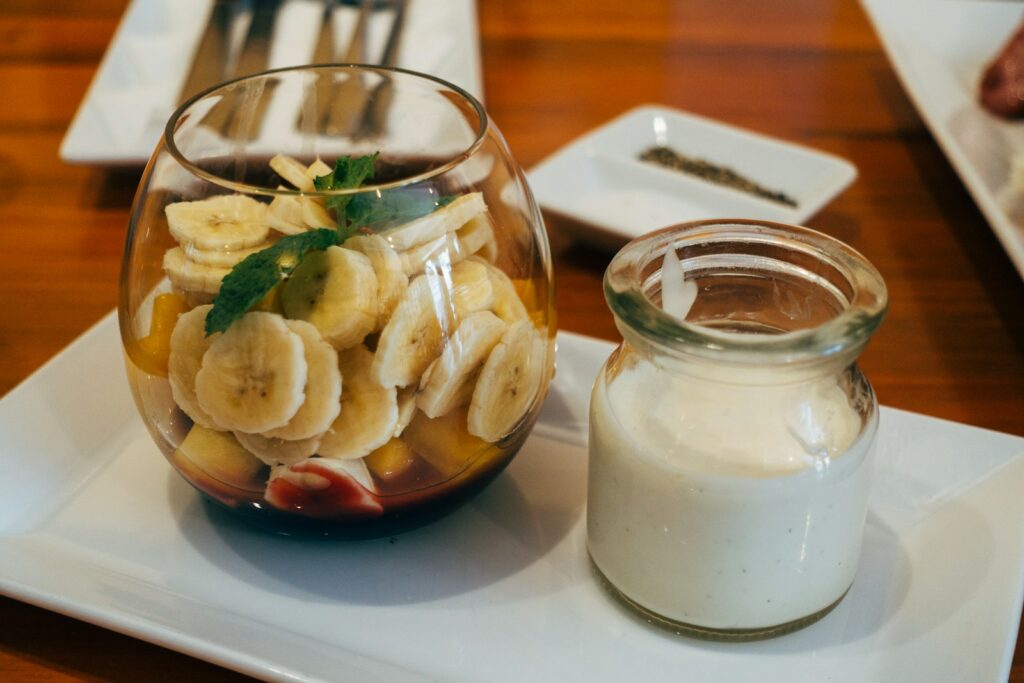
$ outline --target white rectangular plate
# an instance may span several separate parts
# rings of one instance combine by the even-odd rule
[[[841,158],[677,110],[651,105],[635,108],[565,146],[529,171],[528,178],[539,203],[547,210],[570,217],[579,223],[578,235],[606,245],[617,245],[655,229],[686,221],[713,218],[747,218],[799,224],[808,219],[856,178],[856,167]],[[653,145],[665,145],[686,156],[701,159],[730,169],[770,190],[782,192],[797,201],[795,208],[638,159],[639,154]]]
[[[590,572],[584,539],[587,404],[593,377],[612,348],[609,343],[563,333],[559,338],[558,373],[536,430],[507,472],[465,507],[431,526],[389,539],[352,543],[291,540],[255,531],[208,507],[166,464],[137,417],[123,375],[116,319],[112,314],[0,402],[0,593],[270,680],[645,681],[705,680],[998,681],[1007,676],[1021,609],[1024,554],[1024,439],[883,408],[877,472],[861,565],[851,592],[834,612],[806,630],[774,640],[748,644],[716,644],[684,639],[653,628],[624,611],[603,592]]]
[[[65,162],[99,165],[143,165],[153,152],[166,123],[174,109],[212,5],[212,0],[132,0],[61,144],[60,155]],[[478,98],[483,98],[475,4],[474,0],[410,0],[399,56],[399,67],[430,73],[464,88]],[[314,53],[322,15],[322,3],[315,0],[286,0],[275,22],[275,42],[270,51],[269,69],[309,63]],[[354,23],[355,8],[342,6],[336,15],[335,36],[343,54]],[[386,38],[388,17],[381,15],[381,21],[370,22],[368,38],[370,59],[381,52]]]
[[[1011,188],[1011,158],[1024,153],[1024,120],[1011,122],[1000,119],[986,111],[977,101],[978,87],[983,70],[992,60],[1024,16],[1024,9],[1019,3],[977,0],[861,0],[904,87],[950,162],[958,173],[1020,274],[1024,277],[1024,192]]]

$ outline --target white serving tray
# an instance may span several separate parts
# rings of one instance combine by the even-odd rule
[[[863,5],[904,87],[944,153],[959,175],[1020,274],[1024,278],[1024,188],[1013,189],[1011,181],[1011,159],[1024,154],[1024,120],[1010,122],[990,114],[978,103],[978,89],[983,70],[994,58],[1024,17],[1024,7],[1018,2],[975,0],[862,0]]]
[[[124,379],[116,318],[111,314],[0,402],[0,593],[270,680],[421,681],[681,681],[1002,681],[1007,677],[1021,610],[1024,552],[1024,439],[889,409],[882,410],[877,473],[861,565],[850,595],[824,620],[798,633],[755,644],[715,644],[680,638],[649,626],[622,609],[603,592],[590,572],[584,545],[587,404],[591,383],[611,344],[570,334],[559,335],[558,374],[534,434],[505,474],[465,507],[433,525],[389,539],[352,543],[289,540],[253,530],[206,506],[162,458],[137,417]]]
[[[566,145],[529,171],[528,180],[541,207],[575,220],[565,225],[582,238],[614,247],[648,232],[682,222],[710,218],[746,218],[801,225],[854,180],[858,172],[851,163],[836,156],[670,108],[647,104],[629,111]],[[731,169],[770,190],[781,191],[796,201],[795,207],[762,198],[638,159],[640,153],[653,145],[665,145],[686,156],[698,158]]]
[[[176,101],[212,7],[212,0],[131,0],[93,80],[61,144],[60,158],[69,163],[99,165],[137,165],[146,163],[178,102]],[[435,75],[466,89],[480,100],[483,96],[475,2],[471,0],[410,0],[399,56],[399,66]],[[310,63],[317,42],[323,4],[316,0],[286,0],[277,18],[275,40],[269,58],[269,69]],[[354,24],[355,8],[342,6],[336,14],[335,29],[337,44],[346,45]],[[383,21],[371,21],[368,37],[370,60],[382,51],[388,28]]]

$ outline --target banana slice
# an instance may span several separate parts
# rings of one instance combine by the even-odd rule
[[[488,442],[496,442],[511,432],[532,406],[545,375],[547,358],[547,346],[543,338],[537,333],[529,320],[522,320],[509,327],[499,343],[494,347],[482,369],[469,407],[467,423],[469,432]]]
[[[314,190],[314,179],[307,174],[307,166],[292,157],[286,155],[278,154],[270,160],[269,165],[280,177],[298,189],[303,192],[310,192]]]
[[[344,384],[341,400],[341,413],[324,435],[320,447],[320,455],[326,458],[350,459],[363,457],[386,443],[393,437],[398,420],[397,393],[395,387],[384,387],[375,380],[370,371],[375,355],[361,345],[339,352],[339,364]]]
[[[493,292],[493,300],[491,308],[505,323],[511,324],[529,317],[529,312],[520,298],[516,289],[510,278],[500,269],[478,257],[472,257],[471,260],[482,264],[486,267],[488,276]]]
[[[450,203],[418,219],[381,233],[396,250],[402,251],[431,241],[457,230],[477,215],[484,213],[487,209],[482,193],[474,192],[459,197]]]
[[[174,247],[165,252],[163,260],[163,268],[169,279],[174,286],[186,292],[201,292],[209,294],[215,294],[219,292],[222,280],[232,270],[228,267],[222,267],[200,263],[188,259],[182,247]]]
[[[304,440],[308,441],[319,436],[328,429],[339,413],[342,388],[342,378],[338,365],[337,353],[332,346],[323,340],[318,330],[312,324],[299,320],[285,320],[289,330],[299,336],[303,344],[305,360],[308,368],[303,403],[292,419],[284,426],[263,432],[262,436],[272,439],[293,441]],[[305,456],[313,455],[315,446]],[[245,441],[239,436],[244,445]]]
[[[261,461],[270,466],[294,464],[306,459],[316,453],[322,437],[318,434],[310,438],[291,440],[271,438],[257,434],[252,434],[236,431],[234,435],[239,444]]]
[[[303,403],[308,371],[302,339],[290,330],[280,315],[256,311],[247,313],[213,341],[203,357],[202,365],[195,378],[195,388],[200,407],[224,428],[254,434],[284,426],[294,417]]]
[[[333,170],[331,166],[328,165],[318,157],[305,171],[306,175],[311,179],[330,174]]]
[[[481,214],[472,219],[468,223],[458,230],[456,234],[463,251],[469,255],[478,253],[487,261],[492,263],[496,260],[498,253],[497,241],[493,225],[488,214]]]
[[[300,200],[303,222],[310,228],[335,228],[337,223],[324,206],[313,198],[304,198]]]
[[[431,363],[441,354],[449,331],[454,330],[461,318],[489,307],[494,297],[486,268],[478,263],[465,261],[446,271],[429,270],[412,281],[381,333],[374,360],[373,374],[383,386],[405,387],[416,383]]]
[[[416,397],[418,393],[418,388],[415,384],[398,390],[397,396],[398,410],[398,418],[394,434],[395,437],[399,437],[412,420],[416,411]]]
[[[259,245],[266,240],[269,230],[267,219],[267,205],[244,195],[235,194],[214,196],[203,200],[170,204],[165,209],[169,229],[172,235],[181,244],[190,244],[200,249],[225,251],[245,248]]]
[[[201,367],[204,354],[219,334],[207,337],[205,331],[205,322],[208,312],[212,309],[212,305],[200,305],[179,316],[170,339],[170,351],[168,361],[168,376],[174,401],[196,424],[209,429],[219,429],[217,423],[200,405],[196,396],[195,379]]]
[[[434,361],[422,378],[420,392],[417,398],[417,405],[429,418],[436,418],[446,414],[459,405],[460,398],[464,401],[471,393],[465,390],[470,378],[480,368],[502,336],[508,326],[490,311],[480,311],[465,318],[449,339],[440,357]]]
[[[373,362],[372,375],[381,385],[391,387],[405,387],[415,384],[422,373],[442,351],[445,335],[435,306],[433,282],[427,275],[422,275],[411,282],[388,322],[381,332]]]
[[[429,266],[436,270],[445,264],[453,265],[463,260],[468,256],[454,233],[450,233],[399,253],[402,269],[407,276],[411,277],[422,272]]]
[[[254,247],[224,251],[199,249],[190,244],[181,247],[187,260],[196,264],[229,269],[233,267],[249,256],[271,246],[270,241]]]
[[[335,348],[342,349],[358,345],[376,326],[379,305],[377,278],[369,257],[354,250],[333,246],[324,251],[308,254],[282,287],[281,300],[284,312],[288,318],[305,320],[313,324]]]
[[[298,197],[291,195],[278,195],[271,202],[268,207],[266,216],[269,227],[278,232],[287,235],[297,234],[307,231],[308,227],[304,220],[303,207]],[[279,185],[277,189],[284,190],[289,189]]]
[[[474,312],[490,308],[494,300],[494,292],[489,273],[489,268],[484,263],[473,260],[468,260],[456,264],[451,270],[451,299],[458,317],[464,317]]]
[[[379,310],[377,323],[373,331],[378,331],[384,327],[408,286],[408,276],[403,272],[401,260],[385,239],[379,235],[357,235],[346,240],[344,247],[353,249],[367,256],[377,277]]]

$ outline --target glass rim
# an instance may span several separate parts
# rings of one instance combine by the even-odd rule
[[[322,63],[275,68],[221,82],[203,90],[190,97],[175,109],[164,128],[163,143],[170,155],[187,171],[197,177],[230,190],[253,195],[323,197],[354,195],[379,192],[413,185],[448,172],[471,157],[483,144],[489,124],[489,117],[481,102],[464,88],[436,76],[404,68],[358,63]],[[371,72],[386,74],[398,74],[436,83],[453,92],[471,105],[480,120],[474,140],[463,151],[449,159],[442,165],[411,177],[378,184],[368,183],[356,188],[305,191],[288,188],[270,188],[228,179],[200,168],[183,153],[174,140],[174,135],[185,113],[202,99],[242,82],[259,80],[275,74],[293,72],[328,71]]]
[[[745,364],[770,362],[793,363],[831,358],[849,351],[859,351],[884,319],[888,305],[887,288],[878,270],[859,252],[840,240],[810,228],[767,221],[744,219],[709,219],[677,224],[646,234],[631,241],[614,256],[605,272],[603,283],[605,298],[624,336],[639,336],[645,342],[675,356],[696,356]],[[836,268],[851,287],[851,294],[836,315],[816,326],[776,334],[735,332],[677,319],[658,306],[644,293],[643,267],[657,261],[658,268],[667,248],[716,241],[726,242],[742,236],[757,236],[761,243],[783,239],[783,244],[818,258]]]

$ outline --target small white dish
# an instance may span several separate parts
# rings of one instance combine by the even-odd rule
[[[749,218],[801,225],[856,178],[856,167],[841,158],[674,109],[649,105],[631,110],[564,147],[529,171],[529,183],[541,207],[576,220],[581,230],[570,224],[566,227],[592,241],[615,246],[653,230],[686,221],[710,218]],[[667,146],[679,154],[730,169],[769,190],[781,192],[796,201],[796,207],[763,198],[650,162],[639,160],[640,153],[653,146]]]
[[[60,146],[60,158],[67,163],[106,166],[140,165],[147,162],[174,109],[214,0],[131,0],[119,26]],[[475,0],[411,0],[399,52],[399,67],[430,73],[464,88],[479,99],[483,96],[477,29]],[[323,4],[312,0],[285,0],[275,21],[275,40],[268,58],[268,69],[307,64],[312,59],[323,14]],[[356,8],[341,5],[335,13],[334,33],[338,45],[346,46],[354,26]],[[368,33],[370,55],[382,52],[388,27],[379,21],[371,21]]]
[[[1024,439],[886,408],[881,411],[876,470],[861,561],[851,592],[825,619],[795,634],[757,643],[710,643],[673,636],[628,614],[603,591],[590,571],[585,545],[587,405],[595,375],[614,346],[606,342],[560,332],[557,375],[534,432],[511,466],[488,489],[444,520],[395,538],[353,543],[309,542],[261,533],[202,505],[199,496],[165,462],[136,413],[124,375],[116,317],[113,313],[0,401],[0,593],[271,681],[349,681],[749,681],[1005,681],[1011,668],[1024,585]]]
[[[978,102],[978,89],[983,71],[1001,49],[1024,17],[1024,7],[1016,2],[974,0],[862,0],[862,4],[876,31],[901,82],[944,153],[961,178],[1019,273],[1024,278],[1024,190],[1015,187],[1011,179],[1014,158],[1024,157],[1024,120],[1008,121],[989,113]]]

